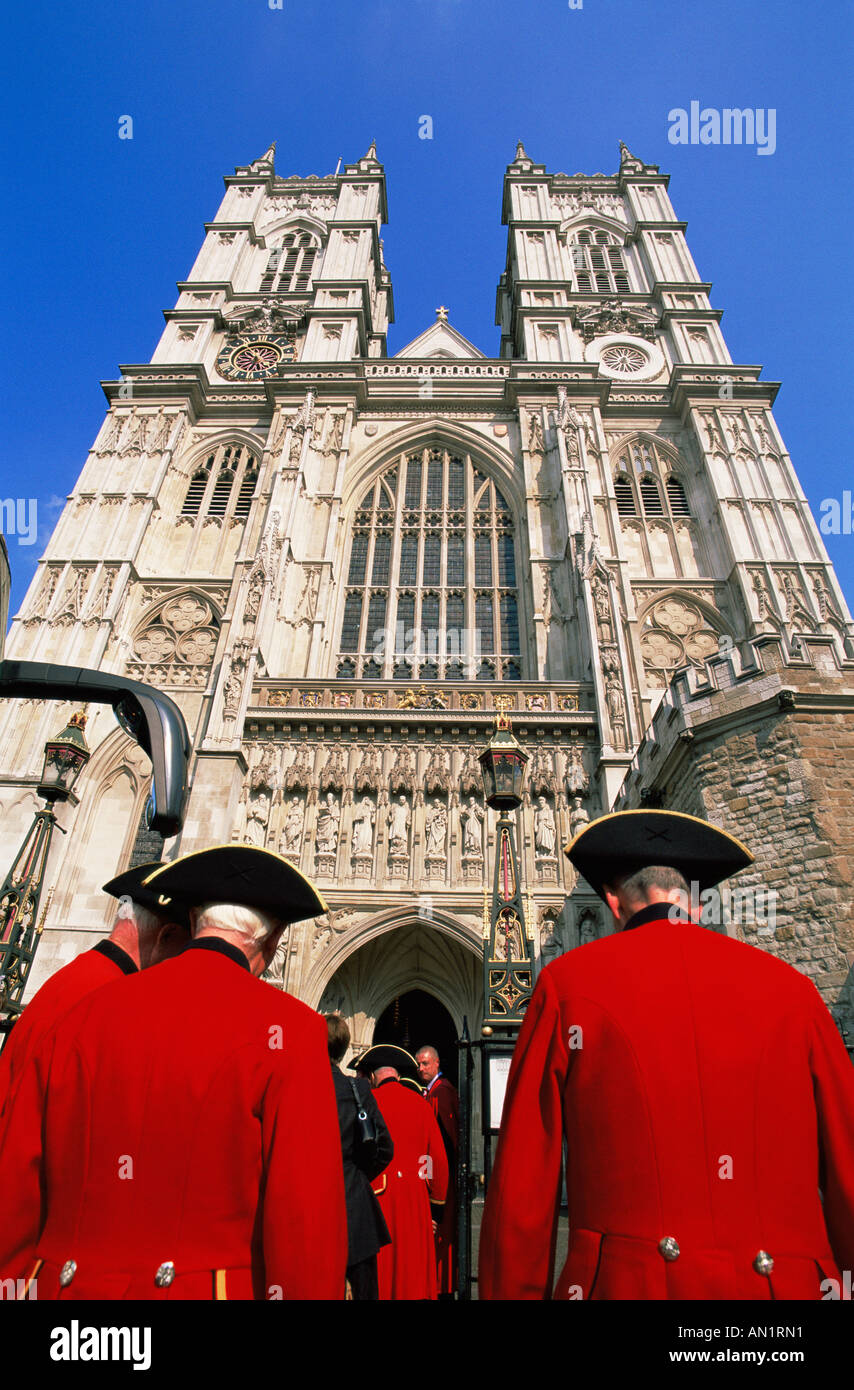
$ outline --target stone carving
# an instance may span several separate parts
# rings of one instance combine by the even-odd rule
[[[316,617],[321,571],[319,566],[311,565],[305,566],[302,591],[296,608],[294,622],[295,626],[310,625]]]
[[[324,456],[336,455],[341,451],[343,439],[344,423],[345,419],[344,414],[331,414],[331,421],[327,435],[326,443],[323,450]]]
[[[624,304],[619,298],[612,298],[600,304],[577,310],[574,319],[574,326],[587,344],[596,338],[614,334],[624,334],[645,339],[651,342],[657,337],[659,330],[659,316],[656,310],[642,306]]]
[[[627,220],[626,210],[621,199],[613,195],[597,192],[588,187],[575,192],[559,192],[553,194],[553,202],[565,218],[586,211],[595,211],[607,216],[624,221]]]
[[[835,599],[824,578],[821,574],[815,573],[812,577],[813,587],[822,622],[831,619],[838,619],[838,610]]]
[[[578,922],[579,936],[579,944],[583,945],[598,938],[600,927],[598,916],[592,909],[586,909],[581,915]]]
[[[557,426],[564,434],[567,455],[570,465],[579,463],[580,458],[580,447],[579,440],[580,434],[584,427],[584,422],[580,414],[569,401],[565,389],[562,385],[558,390],[558,401]]]
[[[95,452],[99,457],[116,451],[125,425],[129,417],[118,413],[113,413],[108,418],[108,426],[104,437]]]
[[[426,820],[426,858],[445,861],[446,856],[448,819],[448,809],[443,802],[436,798],[427,813]]]
[[[382,784],[382,777],[378,754],[376,748],[370,748],[367,753],[361,756],[354,777],[354,789],[357,793],[365,791],[379,791]]]
[[[146,450],[146,431],[151,418],[140,414],[131,420],[131,425],[119,451],[119,455],[123,458],[132,453],[140,454]]]
[[[294,795],[288,804],[286,811],[280,839],[280,851],[285,857],[298,858],[300,852],[304,827],[304,808],[302,802]]]
[[[414,793],[416,783],[413,753],[411,749],[404,747],[398,751],[388,784],[390,793],[406,791]]]
[[[405,795],[400,795],[397,801],[390,806],[387,818],[389,829],[389,851],[391,857],[396,858],[407,856],[409,850],[408,833],[411,817],[408,803]]]
[[[219,637],[219,625],[209,604],[197,595],[177,595],[148,621],[133,643],[133,656],[126,669],[129,676],[157,685],[167,684],[188,687],[204,687]]]
[[[291,421],[292,432],[289,455],[291,465],[298,463],[302,450],[303,441],[307,431],[310,433],[313,427],[314,419],[314,393],[309,387],[304,401]]]
[[[286,791],[308,791],[311,785],[312,774],[311,759],[311,751],[307,745],[302,745],[298,749],[293,763],[285,770],[283,778],[283,786]]]
[[[343,750],[339,748],[330,748],[319,781],[319,787],[322,792],[332,789],[343,791],[347,782]]]
[[[81,615],[90,581],[94,573],[94,567],[73,566],[70,571],[63,600],[56,613],[56,618],[70,617],[75,620]]]
[[[257,795],[250,795],[248,799],[246,824],[243,835],[243,843],[261,848],[265,848],[267,828],[271,801],[269,794],[262,792]]]
[[[533,795],[539,795],[543,793],[554,793],[556,784],[553,755],[544,748],[538,747],[534,753],[528,773],[527,784],[530,791]]]
[[[354,809],[352,827],[352,856],[356,858],[365,856],[370,857],[373,852],[373,838],[376,813],[374,805],[366,795]]]
[[[330,791],[319,805],[315,838],[317,854],[335,854],[337,848],[340,818],[340,808],[334,794]]]
[[[707,414],[702,417],[707,437],[707,447],[712,450],[719,451],[723,453],[727,452],[726,445],[713,415]]]
[[[472,746],[467,749],[460,772],[458,780],[460,793],[464,795],[481,794],[483,787],[482,771],[478,759],[478,751],[476,747]]]
[[[227,658],[228,664],[228,673],[223,688],[223,716],[225,721],[232,722],[237,718],[248,664],[249,644],[238,641],[234,645],[231,655]]]
[[[264,790],[271,791],[275,790],[277,781],[278,763],[278,751],[275,744],[269,742],[264,745],[259,759],[250,773],[250,788],[252,792],[258,792]]]
[[[166,451],[173,428],[179,417],[178,413],[162,411],[153,423],[151,436],[149,440],[148,448],[150,453],[162,453]],[[180,432],[172,447],[176,448],[180,438]]]
[[[290,925],[284,928],[279,939],[272,961],[260,977],[267,983],[278,989],[283,990],[286,971],[289,939],[290,939]]]
[[[545,797],[541,794],[537,800],[537,805],[534,815],[534,835],[536,858],[541,859],[555,859],[556,830],[554,814]]]
[[[467,805],[461,810],[460,818],[463,829],[463,858],[483,859],[483,844],[482,827],[485,817],[485,813],[475,800],[474,796],[470,796]]]
[[[725,424],[733,449],[744,449],[752,453],[753,446],[741,415],[737,414],[728,414],[725,418]]]
[[[56,567],[45,567],[41,584],[34,600],[33,606],[27,620],[27,622],[46,618],[49,609],[59,581],[61,569]]]
[[[460,707],[465,710],[477,710],[483,708],[483,695],[476,692],[463,692],[460,696]]]
[[[591,582],[591,588],[598,634],[600,642],[608,644],[614,642],[614,630],[610,596],[608,588],[600,574],[595,573]]]
[[[422,684],[417,691],[409,687],[403,694],[398,696],[397,703],[397,709],[434,708],[446,709],[448,701],[441,691],[430,690]]]
[[[567,622],[567,614],[560,594],[559,565],[547,563],[540,567],[543,592],[542,604],[544,621],[547,627],[552,622],[561,625]]]
[[[105,617],[117,575],[117,571],[113,569],[104,569],[92,592],[87,613],[87,622],[99,622]]]
[[[529,414],[529,450],[531,454],[538,455],[542,455],[545,451],[543,432],[542,425],[539,414],[533,412]]]
[[[776,453],[776,448],[769,432],[763,415],[759,414],[750,416],[762,450],[767,453]]]
[[[439,791],[450,792],[450,784],[449,757],[447,750],[436,748],[432,754],[423,779],[423,786],[426,793],[431,794]]]
[[[814,619],[805,606],[802,595],[792,573],[788,571],[777,571],[777,578],[782,588],[786,606],[786,623],[811,632],[815,629]]]
[[[688,664],[701,665],[719,649],[719,638],[697,606],[686,598],[667,598],[654,604],[644,620],[641,642],[641,649],[648,677],[662,685],[667,684],[673,671],[679,666]]]

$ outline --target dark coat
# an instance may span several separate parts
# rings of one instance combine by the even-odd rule
[[[373,1163],[368,1162],[358,1153],[357,1110],[350,1081],[334,1063],[331,1068],[337,1102],[343,1157],[348,1230],[348,1267],[368,1259],[392,1241],[386,1223],[370,1185],[372,1180],[390,1163],[394,1153],[394,1146],[386,1124],[378,1108],[368,1081],[360,1077],[354,1081],[368,1115],[374,1120],[377,1134],[377,1151]]]

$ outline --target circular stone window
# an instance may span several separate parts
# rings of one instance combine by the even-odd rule
[[[648,381],[658,375],[664,365],[663,355],[657,346],[638,338],[617,334],[594,339],[585,350],[585,360],[598,363],[602,374],[617,381],[634,382]]]

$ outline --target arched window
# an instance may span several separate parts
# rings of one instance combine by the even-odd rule
[[[245,520],[248,516],[258,476],[258,460],[246,446],[232,443],[219,445],[193,473],[180,513],[181,517],[194,518],[204,515],[222,518],[231,516],[236,520]]]
[[[498,487],[469,457],[437,446],[409,452],[369,487],[356,511],[346,569],[347,581],[339,649],[338,676],[404,680],[521,679],[520,641],[513,514]]]
[[[280,246],[274,247],[269,254],[266,268],[260,284],[261,291],[280,293],[303,293],[308,290],[318,249],[314,239],[308,232],[292,232],[284,235]]]
[[[589,293],[620,294],[631,292],[621,244],[615,235],[600,230],[594,234],[589,231],[580,231],[571,239],[570,246],[576,283],[576,293]]]

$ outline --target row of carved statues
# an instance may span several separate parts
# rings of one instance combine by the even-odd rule
[[[406,794],[391,797],[388,805],[364,795],[354,801],[350,824],[350,854],[352,859],[372,858],[378,829],[386,828],[389,858],[409,858],[413,808]],[[342,799],[329,790],[318,801],[314,832],[314,849],[317,856],[337,855],[341,835]],[[454,809],[445,798],[434,797],[426,802],[424,814],[425,859],[445,861],[448,851],[448,829]],[[236,824],[236,837],[250,844],[265,846],[268,840],[272,798],[268,790],[259,789],[244,794],[246,813],[244,825]],[[471,794],[458,809],[463,859],[484,860],[483,828],[486,814],[484,808]],[[295,857],[300,854],[305,832],[306,804],[302,796],[292,795],[281,813],[278,850],[286,856]],[[546,796],[539,795],[533,807],[534,852],[538,859],[555,859],[557,829],[554,811]]]

